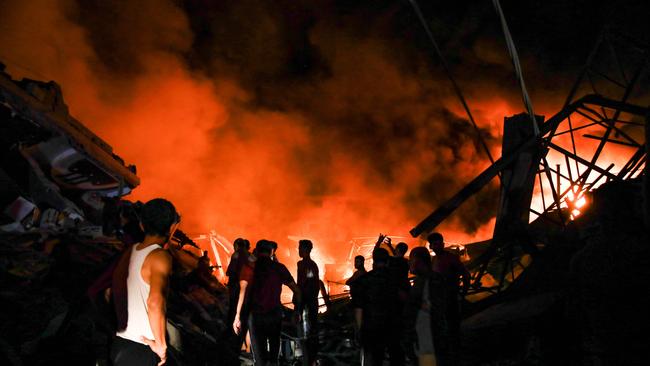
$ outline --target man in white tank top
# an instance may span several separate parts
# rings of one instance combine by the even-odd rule
[[[120,291],[113,291],[118,321],[118,329],[111,351],[111,358],[114,366],[139,365],[163,365],[166,361],[166,317],[165,312],[167,285],[172,266],[171,256],[163,247],[170,240],[179,224],[180,218],[174,207],[169,201],[162,199],[153,199],[143,206],[140,218],[145,237],[142,243],[135,244],[125,253],[118,266],[128,266],[128,272],[116,269],[116,273],[129,273],[126,277],[118,275],[113,277],[113,289],[126,288],[125,294]]]

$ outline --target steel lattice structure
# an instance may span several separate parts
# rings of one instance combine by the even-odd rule
[[[541,133],[535,137],[529,114],[522,114],[505,119],[502,156],[466,186],[410,231],[414,238],[430,232],[445,219],[468,198],[492,181],[495,177],[500,176],[501,194],[494,234],[487,250],[468,264],[472,272],[473,292],[498,292],[506,288],[527,266],[521,258],[526,255],[534,256],[538,250],[537,244],[531,241],[528,234],[529,222],[540,219],[562,227],[579,214],[588,193],[607,181],[618,181],[636,178],[643,174],[647,159],[644,128],[650,115],[648,90],[644,80],[648,66],[648,47],[622,35],[606,31],[601,35],[560,111],[544,122],[541,116],[535,116]],[[495,278],[486,285],[483,280],[488,272]]]

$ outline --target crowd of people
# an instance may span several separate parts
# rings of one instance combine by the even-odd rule
[[[439,232],[428,236],[429,248],[436,254],[432,257],[428,248],[414,247],[407,260],[408,244],[401,242],[393,247],[390,238],[380,234],[372,253],[372,270],[366,272],[364,256],[357,256],[354,260],[355,273],[345,283],[349,286],[356,333],[361,349],[362,365],[382,365],[387,354],[390,365],[405,365],[407,361],[421,365],[457,365],[459,361],[460,333],[460,309],[459,296],[468,290],[469,275],[458,256],[445,250],[443,237]],[[249,241],[240,238],[235,241],[235,251],[227,271],[232,307],[231,317],[234,332],[240,336],[237,346],[241,347],[246,329],[250,330],[251,346],[256,364],[273,366],[278,359],[282,314],[280,296],[283,284],[293,291],[295,308],[302,322],[303,336],[312,335],[306,337],[305,364],[314,365],[318,349],[317,329],[318,297],[320,292],[329,307],[329,299],[323,283],[319,278],[318,265],[309,257],[314,245],[310,240],[301,240],[298,245],[299,261],[297,267],[297,284],[284,265],[278,262],[274,255],[277,243],[261,239],[251,254]]]
[[[421,365],[458,365],[460,341],[460,296],[468,290],[469,275],[458,256],[445,250],[443,235],[433,232],[427,239],[434,256],[427,247],[414,247],[407,260],[408,245],[402,242],[393,247],[390,238],[380,234],[372,252],[372,269],[366,272],[364,256],[354,258],[355,273],[345,282],[349,287],[357,341],[361,345],[361,365],[383,365],[387,355],[390,365],[404,365],[408,362]],[[301,259],[297,264],[297,281],[275,255],[278,243],[268,240],[259,240],[252,251],[249,240],[238,238],[234,243],[235,250],[227,269],[230,302],[228,320],[236,340],[233,345],[237,352],[241,349],[247,332],[250,336],[250,346],[256,365],[277,365],[284,312],[281,300],[282,287],[287,286],[293,293],[294,312],[299,320],[298,335],[302,341],[304,365],[317,364],[319,293],[329,309],[330,301],[316,264],[311,258],[313,243],[309,240],[299,240],[297,251]],[[127,250],[118,263],[113,274],[112,294],[118,321],[118,329],[110,356],[114,365],[163,365],[167,357],[165,305],[167,285],[171,271],[171,257],[164,248],[179,225],[180,217],[171,203],[163,199],[154,199],[144,204],[140,219],[145,238]],[[205,253],[198,264],[209,267]]]
[[[310,257],[314,244],[309,240],[299,240],[298,252],[301,259],[297,264],[297,283],[286,267],[276,259],[277,243],[267,240],[258,241],[253,252],[249,253],[249,244],[247,240],[239,238],[234,243],[235,250],[227,271],[229,288],[231,299],[231,310],[230,314],[234,332],[239,337],[236,346],[240,349],[247,329],[250,333],[251,347],[255,363],[261,365],[275,364],[278,359],[283,311],[281,300],[282,285],[287,286],[293,291],[295,311],[301,321],[299,328],[305,349],[304,355],[306,363],[313,364],[316,360],[318,341],[315,336],[318,332],[317,316],[319,307],[318,298],[321,292],[326,305],[329,306],[329,297],[323,283],[320,279],[318,266]]]
[[[458,365],[460,342],[460,296],[466,292],[469,286],[469,274],[458,256],[445,250],[443,236],[439,233],[432,233],[427,238],[434,257],[426,247],[416,247],[411,250],[408,261],[405,256],[408,250],[407,243],[400,243],[393,248],[389,238],[380,234],[372,254],[372,270],[366,273],[363,256],[355,257],[355,272],[346,283],[350,289],[356,329],[361,346],[362,365],[382,365],[387,354],[391,365],[405,365],[407,360],[412,364],[427,365]],[[409,280],[409,272],[414,276]]]

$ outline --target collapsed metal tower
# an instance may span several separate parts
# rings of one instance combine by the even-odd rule
[[[501,157],[410,231],[414,238],[430,232],[456,210],[460,205],[487,185],[496,177],[500,176],[500,197],[493,237],[485,251],[467,265],[472,272],[472,292],[501,292],[528,266],[523,257],[533,258],[543,245],[531,235],[531,222],[541,220],[563,228],[579,214],[590,192],[607,181],[622,181],[636,178],[643,174],[647,158],[644,128],[650,118],[647,91],[642,81],[648,66],[648,46],[617,33],[604,30],[560,111],[546,121],[540,116],[535,116],[540,132],[536,137],[530,116],[525,113],[505,118]],[[492,274],[490,281],[483,281],[489,270]]]

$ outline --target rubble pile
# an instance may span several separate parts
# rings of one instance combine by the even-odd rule
[[[650,248],[648,244],[648,233],[643,224],[643,183],[641,178],[626,181],[607,183],[592,192],[590,209],[562,230],[541,221],[533,222],[531,231],[537,240],[544,243],[544,250],[508,290],[476,304],[466,304],[466,318],[462,323],[464,365],[491,365],[604,364],[629,365],[645,364],[647,360],[644,349],[650,341],[645,324],[650,323],[650,297],[644,289],[650,279]]]
[[[142,203],[125,200],[125,196],[139,185],[135,166],[127,166],[111,147],[70,115],[58,84],[29,80],[12,80],[0,63],[0,289],[0,365],[34,365],[49,364],[84,365],[107,364],[111,340],[115,332],[115,322],[109,289],[112,269],[122,253],[132,244],[142,240],[138,216]],[[235,341],[226,320],[229,306],[227,290],[212,274],[212,269],[201,268],[196,243],[178,229],[169,248],[174,262],[167,307],[170,365],[233,365],[250,362],[250,355],[240,356],[233,345]],[[352,322],[344,295],[326,316],[319,336],[322,354],[332,366],[358,364],[358,349],[353,341]],[[282,358],[288,363],[298,362],[296,348],[296,326],[290,321],[294,315],[287,309]]]
[[[69,115],[59,85],[24,79],[17,82],[4,72],[4,65],[0,64],[0,289],[0,365],[77,364],[107,364],[111,337],[115,332],[112,306],[109,293],[111,268],[122,252],[140,238],[137,214],[140,204],[122,199],[140,183],[134,166],[127,166],[109,145]],[[175,269],[170,285],[168,316],[171,350],[170,365],[238,364],[237,356],[228,345],[226,321],[228,298],[225,287],[214,278],[198,271],[198,257],[184,247],[197,245],[179,230],[174,237],[171,250]]]

